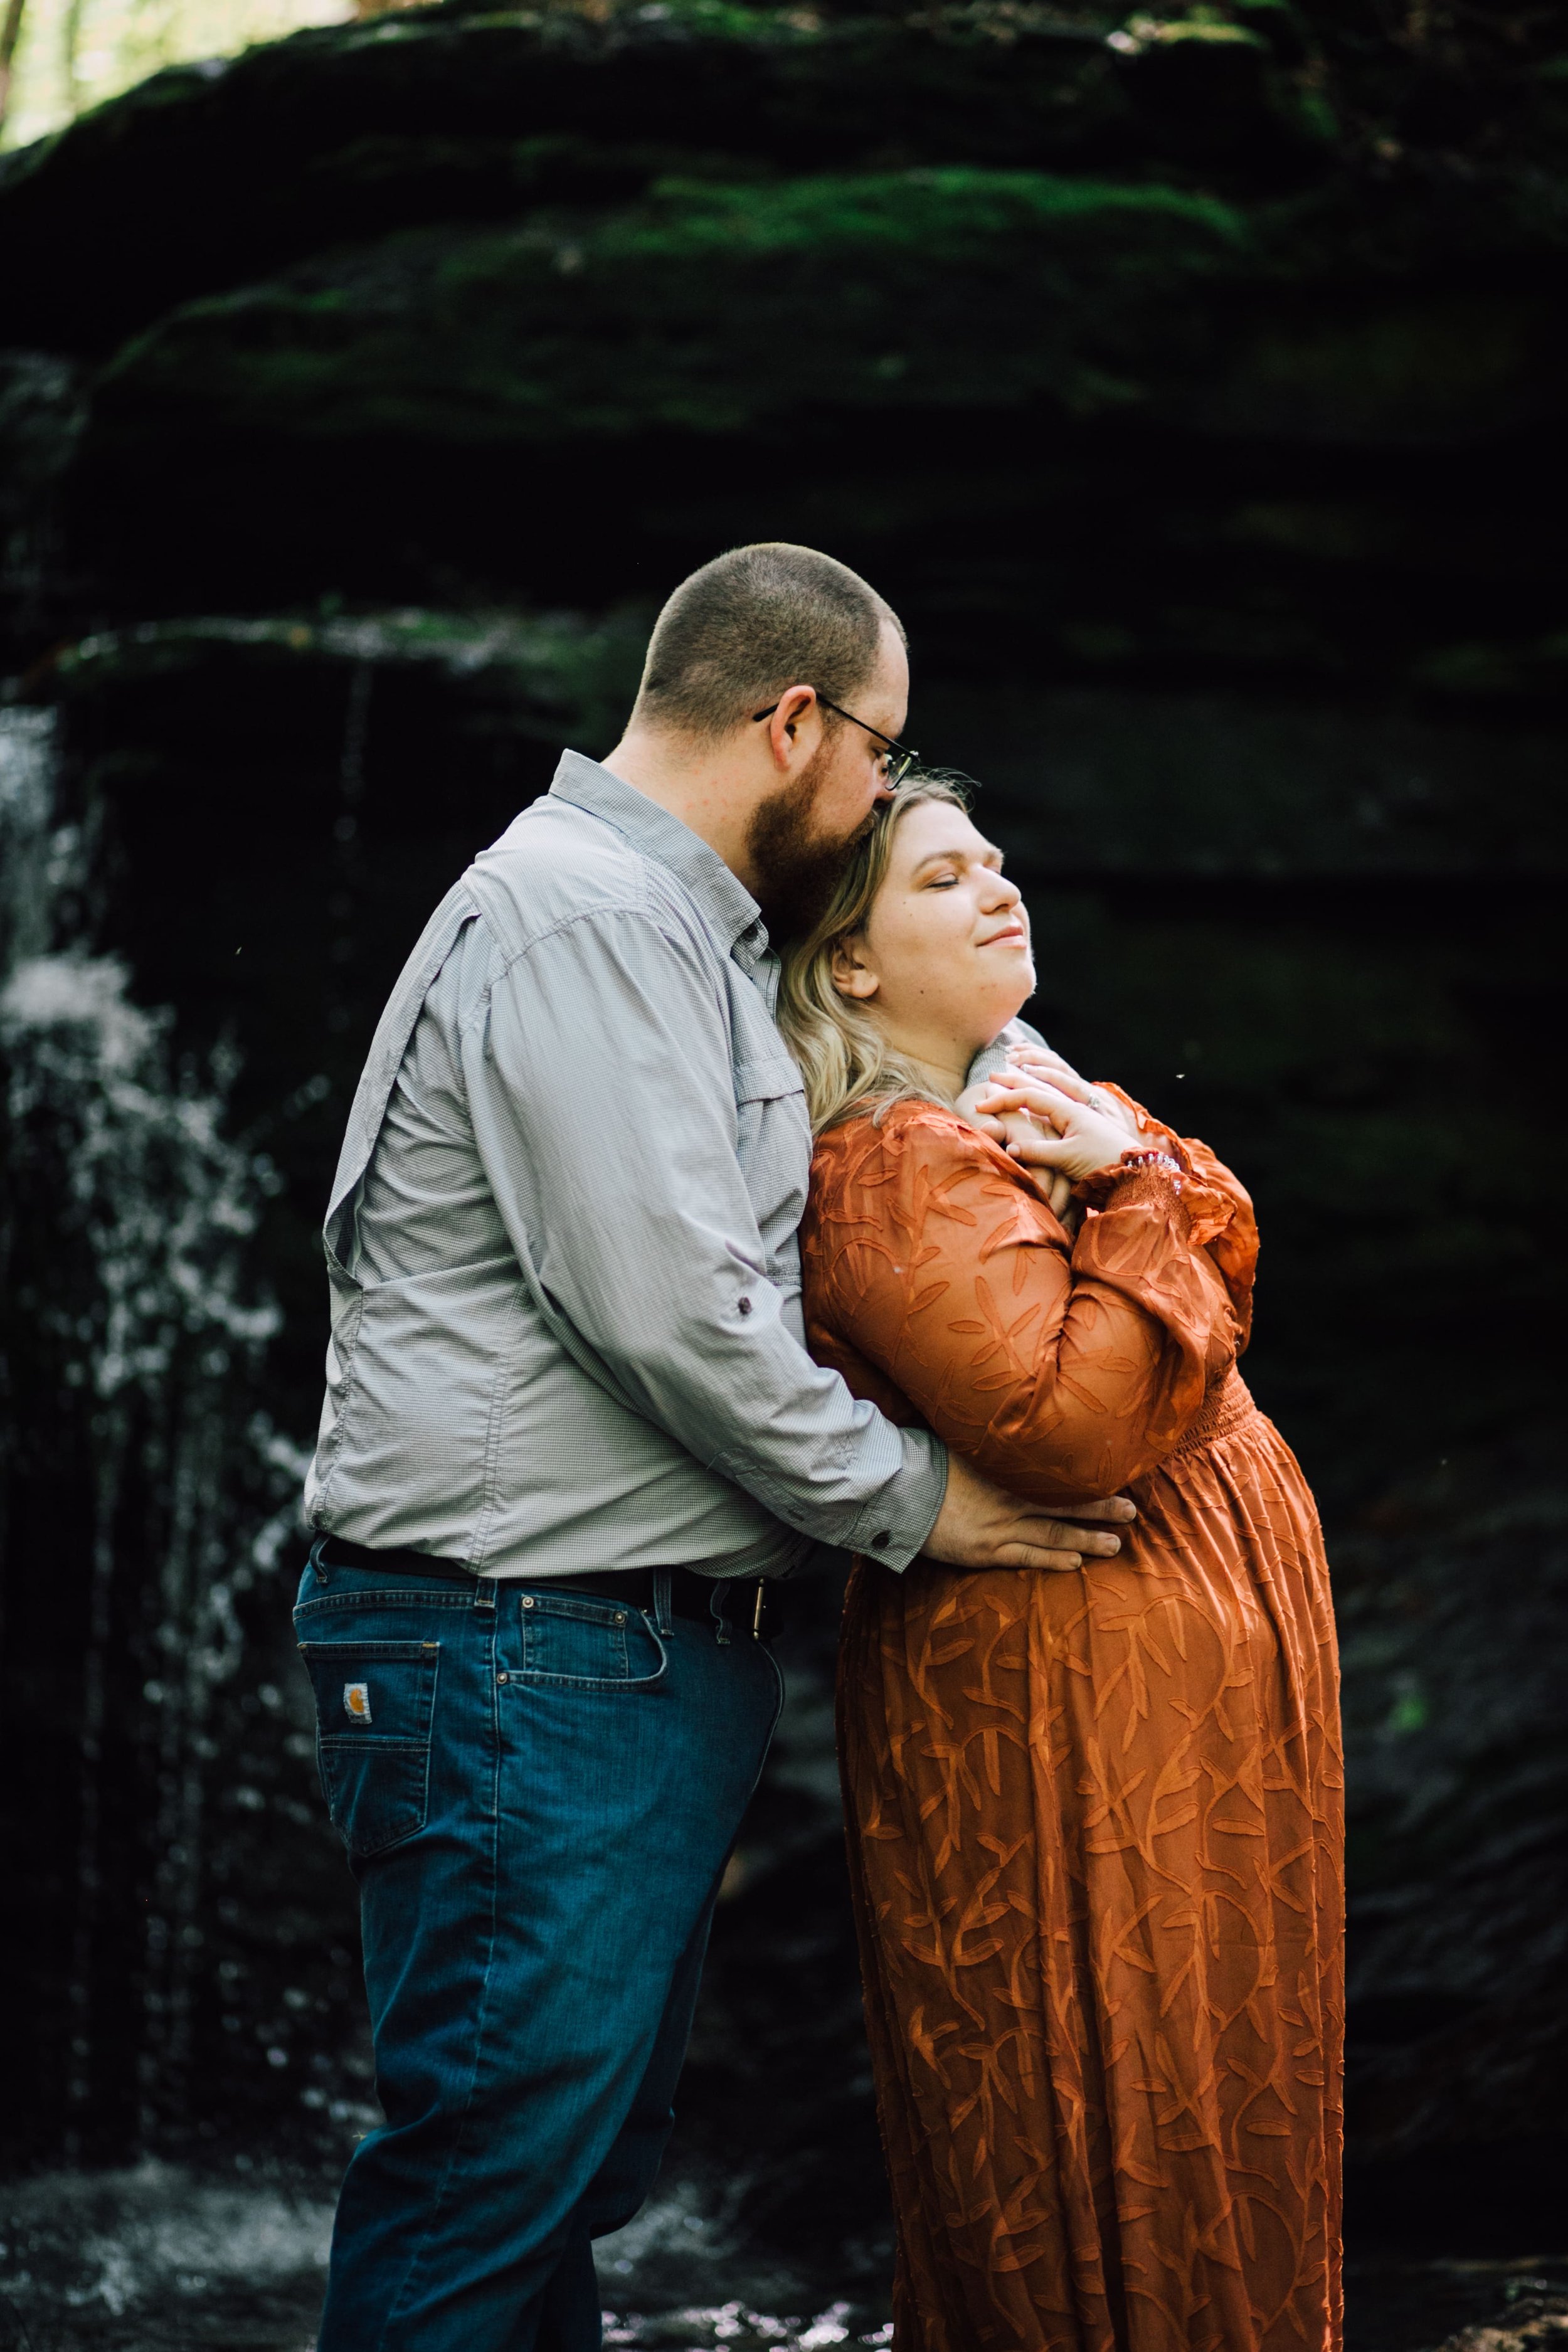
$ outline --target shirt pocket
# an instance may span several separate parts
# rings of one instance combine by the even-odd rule
[[[737,1151],[744,1181],[764,1240],[774,1248],[784,1235],[793,1237],[805,1208],[812,1148],[809,1118],[800,1069],[787,1053],[739,1060],[734,1066]]]
[[[300,1648],[313,1687],[317,1712],[319,1771],[330,1814],[352,1857],[363,1860],[419,1833],[427,1821],[431,1748],[440,1644],[429,1641],[304,1642]]]

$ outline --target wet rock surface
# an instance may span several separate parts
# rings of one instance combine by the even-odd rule
[[[0,2198],[0,2343],[22,2352],[180,2352],[205,2346],[242,2352],[310,2352],[331,2225],[331,2196],[323,2178],[267,2167],[215,2174],[147,2162],[127,2172],[45,2176]],[[879,2352],[891,2336],[881,2286],[825,2294],[819,2279],[746,2248],[690,2183],[658,2199],[637,2222],[599,2247],[606,2345],[646,2352]],[[1568,2260],[1509,2258],[1352,2263],[1348,2278],[1347,2352],[1542,2352],[1568,2337]]]

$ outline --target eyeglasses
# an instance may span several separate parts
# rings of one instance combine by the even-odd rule
[[[904,746],[830,700],[814,688],[820,705],[870,734],[889,748],[881,757],[884,784],[894,792],[920,760],[919,752]],[[776,703],[753,715],[752,723],[760,723],[773,715],[780,705]]]

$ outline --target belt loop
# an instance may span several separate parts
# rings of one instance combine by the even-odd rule
[[[732,1642],[726,1604],[732,1587],[727,1582],[715,1580],[712,1583],[710,1600],[710,1609],[714,1623],[716,1643],[721,1646],[730,1646]]]
[[[494,1612],[496,1606],[496,1586],[494,1579],[476,1575],[473,1606],[477,1611]]]
[[[330,1538],[328,1531],[321,1531],[316,1534],[310,1547],[308,1565],[322,1586],[331,1586],[331,1571],[321,1556]]]
[[[654,1613],[657,1631],[662,1635],[669,1635],[672,1632],[672,1574],[668,1568],[656,1568],[653,1571],[653,1588]]]

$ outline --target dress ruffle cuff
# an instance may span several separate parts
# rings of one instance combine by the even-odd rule
[[[1190,1220],[1189,1245],[1201,1249],[1230,1228],[1236,1217],[1236,1203],[1221,1191],[1204,1181],[1183,1138],[1153,1119],[1114,1082],[1096,1080],[1096,1090],[1114,1097],[1134,1114],[1141,1132],[1142,1149],[1164,1150],[1176,1161],[1182,1172],[1179,1199]],[[1176,1187],[1158,1171],[1125,1168],[1119,1162],[1074,1184],[1071,1198],[1088,1210],[1103,1211],[1114,1193],[1118,1205],[1146,1198],[1176,1197]]]

